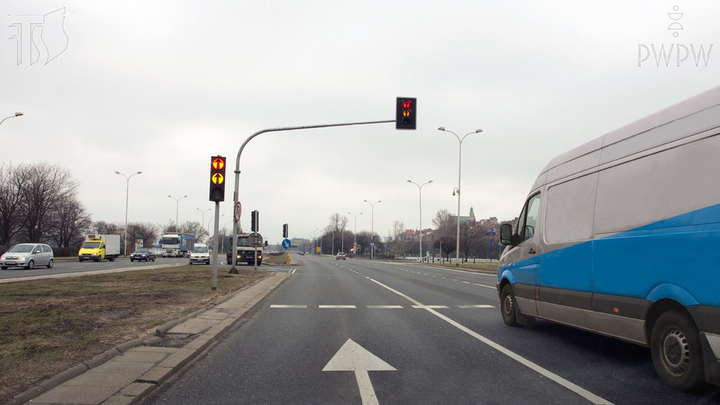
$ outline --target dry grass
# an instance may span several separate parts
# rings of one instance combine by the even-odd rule
[[[240,270],[238,275],[231,275],[221,269],[218,273],[218,291],[211,291],[211,268],[204,266],[183,266],[173,268],[89,276],[0,284],[0,403],[5,403],[15,395],[48,378],[126,341],[152,335],[156,327],[203,307],[266,276],[267,272]]]

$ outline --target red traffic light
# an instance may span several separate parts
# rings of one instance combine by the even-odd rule
[[[408,109],[412,106],[412,101],[410,100],[405,100],[403,103],[403,108]]]
[[[223,170],[225,167],[225,157],[218,156],[218,157],[213,158],[212,163],[212,168],[216,170]]]

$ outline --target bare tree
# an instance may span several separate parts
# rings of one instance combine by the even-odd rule
[[[467,259],[470,249],[477,247],[477,243],[481,236],[482,232],[482,228],[474,223],[469,222],[465,222],[460,224],[460,250],[463,254],[464,258]]]
[[[448,210],[444,209],[438,211],[432,221],[436,228],[436,234],[441,237],[454,235],[456,230],[455,226],[456,226],[455,220],[451,216]]]
[[[116,234],[122,234],[123,231],[121,226],[113,223],[108,223],[104,221],[97,221],[92,224],[91,229],[91,233],[100,234],[107,234],[111,235]]]
[[[390,244],[392,248],[394,254],[399,255],[404,254],[406,245],[405,232],[405,228],[403,223],[395,220],[390,240]]]
[[[25,218],[23,214],[23,195],[26,173],[21,166],[15,167],[9,164],[7,165],[3,164],[0,168],[0,245],[7,245],[11,243],[11,239],[19,232],[24,224]]]
[[[142,236],[143,240],[143,247],[152,247],[155,242],[159,241],[160,237],[156,226],[150,223],[128,223],[128,233],[130,237],[134,240],[138,236]]]
[[[56,203],[49,229],[50,234],[56,245],[60,247],[79,246],[82,242],[85,234],[92,224],[90,216],[82,205],[74,195]]]

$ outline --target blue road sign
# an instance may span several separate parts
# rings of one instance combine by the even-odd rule
[[[494,236],[497,234],[494,232],[488,232],[487,235],[490,236]]]
[[[495,240],[493,239],[489,239],[490,242],[493,242]]]
[[[284,239],[282,242],[282,247],[285,249],[289,249],[291,246],[291,241],[288,239]]]

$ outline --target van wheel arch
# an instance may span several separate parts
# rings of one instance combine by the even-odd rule
[[[645,329],[646,341],[648,348],[650,345],[650,338],[655,324],[660,316],[667,312],[674,311],[687,313],[686,314],[692,319],[691,315],[683,305],[676,301],[671,299],[662,299],[652,304],[648,309],[645,318]]]

